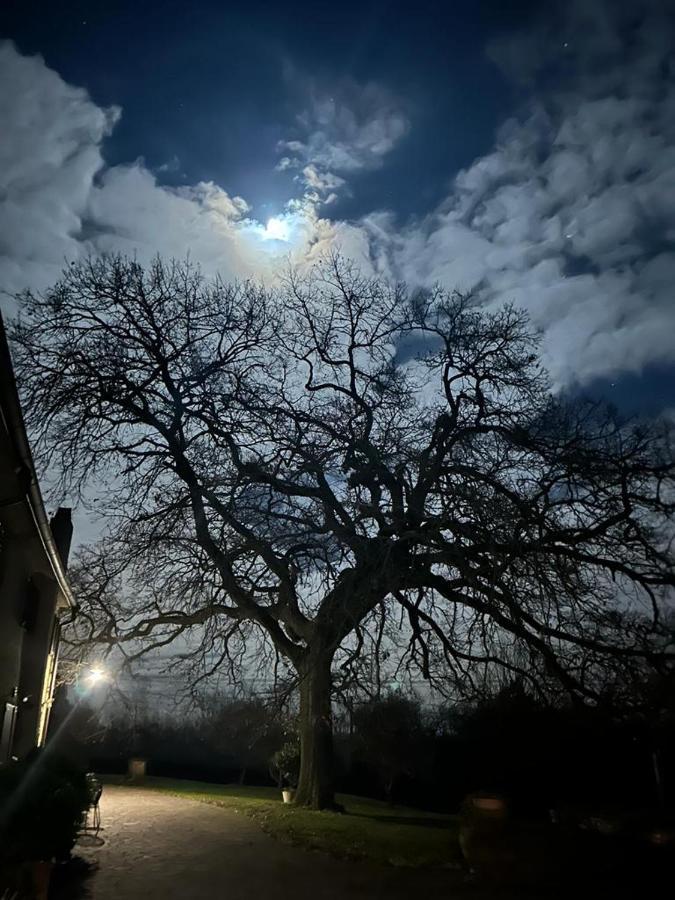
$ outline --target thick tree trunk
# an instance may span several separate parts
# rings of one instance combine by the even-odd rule
[[[311,653],[300,674],[300,735],[301,765],[295,804],[317,809],[336,808],[334,796],[333,749],[333,733],[331,699],[331,672],[332,652]]]

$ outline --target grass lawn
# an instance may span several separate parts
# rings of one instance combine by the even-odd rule
[[[279,839],[308,848],[328,852],[339,856],[395,865],[416,866],[437,866],[459,863],[460,853],[457,838],[457,816],[430,813],[350,795],[338,795],[337,799],[345,808],[345,814],[314,811],[283,804],[278,790],[274,788],[225,785],[161,778],[147,778],[142,787],[157,790],[229,808],[250,816],[269,834]]]

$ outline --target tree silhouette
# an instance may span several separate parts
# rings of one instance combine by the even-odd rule
[[[427,732],[419,703],[411,698],[390,694],[378,700],[372,700],[357,707],[353,714],[354,742],[357,758],[368,766],[372,772],[376,773],[388,803],[393,803],[395,790],[399,781],[405,777],[414,777],[419,775],[427,756]]]
[[[296,802],[322,808],[333,803],[331,693],[333,666],[357,666],[367,645],[376,648],[390,623],[405,621],[408,660],[432,681],[470,682],[498,664],[539,689],[557,684],[575,696],[595,696],[608,673],[671,660],[674,651],[660,620],[666,590],[673,586],[673,564],[664,523],[673,513],[672,458],[665,436],[643,426],[623,426],[593,404],[567,403],[551,395],[525,315],[511,308],[484,312],[474,300],[441,290],[411,296],[405,287],[363,277],[337,255],[306,275],[290,273],[279,289],[206,280],[191,264],[154,262],[149,268],[119,256],[72,264],[54,289],[19,297],[22,315],[11,334],[26,413],[43,465],[61,473],[60,489],[94,496],[108,526],[101,543],[80,558],[79,588],[85,637],[120,647],[130,640],[133,655],[199,634],[195,652],[203,676],[227,665],[235,673],[254,652],[265,673],[281,658],[293,669],[299,690],[302,762]]]

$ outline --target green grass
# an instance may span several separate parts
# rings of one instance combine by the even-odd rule
[[[276,838],[293,844],[343,857],[404,866],[437,866],[458,864],[459,850],[457,840],[457,816],[435,814],[350,795],[338,795],[337,799],[345,808],[345,814],[323,811],[314,811],[283,804],[278,790],[274,788],[222,785],[162,778],[147,778],[143,788],[161,791],[224,807],[250,816],[268,833]]]

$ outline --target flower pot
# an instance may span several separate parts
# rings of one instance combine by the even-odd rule
[[[35,900],[47,900],[50,880],[53,864],[51,861],[35,861],[31,863],[31,878],[33,894]]]
[[[282,796],[284,804],[289,804],[294,801],[295,793],[295,789],[282,789]]]
[[[145,778],[146,772],[146,760],[142,758],[130,758],[128,764],[128,778],[132,781],[141,781]]]
[[[498,816],[500,817],[506,815],[506,806],[504,802],[500,797],[494,796],[479,796],[472,799],[474,809],[481,815]]]

